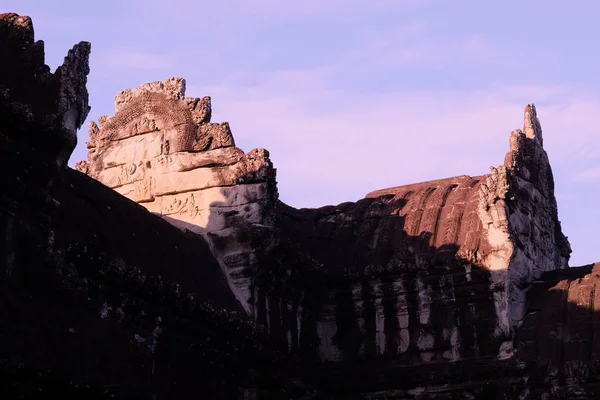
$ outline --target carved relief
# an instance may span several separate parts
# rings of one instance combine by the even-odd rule
[[[180,228],[206,235],[212,233],[218,236],[235,235],[241,224],[259,224],[267,226],[271,223],[273,212],[269,212],[276,200],[275,173],[266,150],[256,149],[246,154],[235,146],[229,123],[210,123],[212,112],[210,98],[185,98],[185,80],[178,78],[171,78],[161,82],[155,82],[119,92],[115,98],[116,115],[99,118],[98,124],[91,123],[88,161],[78,164],[78,169],[165,218]],[[214,254],[224,263],[232,253],[244,254],[252,251],[248,243],[231,239],[222,249],[213,246]],[[248,279],[243,275],[232,288],[239,294],[241,303],[248,307]],[[205,236],[208,241],[212,241],[212,236]]]
[[[284,207],[275,214],[276,199],[275,172],[265,149],[256,149],[246,154],[235,147],[228,123],[210,123],[210,98],[188,99],[183,96],[183,82],[174,80],[146,85],[117,95],[117,114],[90,126],[90,153],[88,162],[79,168],[180,227],[204,235],[227,273],[240,302],[259,319],[262,314],[271,334],[288,338],[288,347],[302,350],[306,342],[298,331],[319,336],[318,351],[322,360],[338,360],[359,355],[402,354],[426,363],[439,359],[454,360],[481,354],[506,356],[512,328],[518,320],[524,284],[538,274],[532,270],[559,268],[564,257],[539,255],[556,242],[539,245],[542,232],[554,232],[557,223],[555,203],[539,204],[553,189],[547,156],[541,147],[541,129],[530,107],[524,131],[513,132],[505,165],[482,177],[463,176],[375,191],[359,202],[313,210],[296,210]],[[254,246],[243,228],[251,225],[259,229],[281,229],[281,234],[322,265],[337,279],[364,279],[352,282],[350,305],[338,302],[339,293],[332,289],[310,318],[305,304],[254,288],[250,271],[257,261]],[[472,321],[481,318],[492,319],[485,329],[475,332]],[[519,190],[526,192],[521,202],[510,199]],[[287,314],[298,316],[295,329],[288,320]],[[533,224],[524,219],[525,212],[534,217]],[[338,307],[343,307],[348,316],[340,314]],[[444,313],[439,312],[439,304],[444,304]]]

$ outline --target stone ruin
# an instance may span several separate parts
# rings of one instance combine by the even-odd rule
[[[117,93],[114,115],[91,123],[88,160],[77,163],[76,172],[64,165],[74,146],[73,134],[88,112],[86,86],[88,43],[77,45],[53,75],[43,63],[43,45],[34,41],[31,19],[4,13],[0,17],[0,58],[11,61],[0,69],[0,131],[2,158],[16,167],[1,174],[7,192],[0,198],[3,235],[0,257],[5,260],[0,295],[10,301],[0,319],[0,375],[15,381],[13,394],[26,387],[61,388],[65,393],[173,398],[201,392],[208,398],[261,398],[531,399],[596,398],[600,392],[600,345],[596,339],[598,264],[569,269],[570,246],[558,219],[553,177],[534,105],[525,107],[524,127],[511,133],[505,162],[482,177],[461,176],[374,191],[357,201],[313,209],[295,209],[278,200],[275,169],[264,148],[245,153],[236,146],[228,123],[212,123],[210,98],[185,98],[185,80],[175,77]],[[68,383],[84,381],[82,388]]]
[[[570,246],[560,229],[551,168],[543,144],[541,128],[533,104],[526,107],[524,129],[511,132],[509,151],[502,166],[491,169],[490,174],[476,177],[463,176],[375,191],[357,204],[311,210],[295,210],[277,201],[275,171],[265,149],[256,149],[246,154],[236,147],[228,123],[210,123],[210,98],[185,98],[185,81],[179,77],[119,92],[115,98],[116,115],[91,122],[88,160],[76,164],[78,169],[164,218],[179,228],[203,235],[231,278],[240,301],[255,318],[263,311],[267,326],[276,325],[289,337],[302,327],[293,326],[280,315],[272,322],[273,302],[282,303],[282,299],[260,294],[260,285],[252,280],[252,270],[260,268],[253,243],[239,239],[254,228],[276,230],[329,269],[352,268],[357,277],[340,279],[349,285],[359,335],[365,335],[364,301],[374,302],[375,325],[374,354],[401,353],[409,349],[411,337],[406,295],[416,289],[421,299],[417,303],[420,331],[412,341],[424,360],[440,359],[455,360],[460,358],[463,334],[457,321],[443,321],[443,334],[436,332],[437,321],[431,321],[432,296],[456,297],[452,279],[472,279],[470,271],[477,269],[486,274],[486,287],[481,294],[493,296],[487,318],[493,316],[494,329],[485,333],[485,341],[497,341],[497,356],[507,357],[512,350],[511,333],[523,319],[526,288],[546,271],[567,268]],[[335,301],[321,310],[316,322],[321,360],[343,359],[341,347],[333,344],[339,322],[336,316],[338,305]],[[360,278],[367,269],[388,271],[393,276],[388,289],[378,278],[370,281],[365,295]],[[397,329],[389,333],[383,303],[392,297],[396,305]],[[290,315],[302,314],[298,301],[287,300],[276,307],[289,310]],[[328,227],[337,224],[348,229],[327,236]],[[434,261],[442,266],[439,274],[431,274]],[[343,255],[351,249],[358,249],[365,254]],[[411,270],[411,264],[417,267],[416,281]],[[337,298],[334,290],[326,297]],[[288,347],[294,347],[290,337]],[[430,351],[441,346],[444,350]]]
[[[238,233],[239,229],[249,224],[257,226],[269,226],[273,224],[277,192],[275,172],[266,149],[256,149],[246,154],[236,146],[228,123],[211,123],[211,100],[209,96],[201,99],[185,97],[185,81],[180,78],[172,78],[162,82],[155,82],[118,93],[115,99],[116,114],[90,123],[88,149],[88,160],[77,163],[76,168],[169,221],[177,227],[199,234],[214,248],[213,239],[226,238],[226,247],[213,252],[234,283],[231,288],[238,296],[241,304],[249,311],[250,285],[247,268],[251,265],[253,249]]]

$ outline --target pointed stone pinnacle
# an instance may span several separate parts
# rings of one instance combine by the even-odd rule
[[[543,145],[542,129],[537,115],[536,109],[534,104],[528,104],[525,109],[524,114],[524,126],[523,131],[526,137],[530,139],[535,139],[541,145]]]

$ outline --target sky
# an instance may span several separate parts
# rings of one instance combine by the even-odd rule
[[[577,266],[600,260],[596,230],[600,220],[600,93],[600,53],[598,49],[600,1],[579,0],[571,5],[563,0],[544,0],[488,2],[469,0],[304,0],[300,3],[280,0],[110,0],[83,2],[79,0],[0,0],[0,11],[32,16],[37,39],[45,40],[46,62],[54,71],[74,44],[82,40],[92,42],[91,71],[88,81],[91,113],[79,133],[79,143],[68,164],[87,158],[88,123],[102,115],[114,115],[114,94],[121,90],[179,75],[187,80],[187,97],[212,96],[213,122],[229,121],[237,145],[246,151],[259,147],[268,149],[278,174],[280,199],[294,207],[312,207],[358,200],[371,190],[457,175],[480,175],[503,163],[511,130],[523,127],[523,108],[535,102],[543,130],[544,144],[554,171],[560,221],[573,249],[570,265]]]

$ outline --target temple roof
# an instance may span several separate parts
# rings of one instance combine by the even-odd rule
[[[421,237],[425,235],[430,236],[429,242],[431,246],[438,247],[446,245],[458,245],[463,249],[474,250],[478,248],[480,240],[479,233],[482,227],[477,218],[478,191],[482,181],[486,178],[486,175],[472,177],[464,175],[388,188],[374,191],[367,194],[365,198],[379,198],[391,196],[390,201],[398,202],[401,207],[397,214],[404,218],[404,230],[408,235]]]
[[[313,209],[294,209],[281,203],[279,207],[280,223],[283,231],[328,267],[335,270],[348,268],[356,272],[364,270],[369,265],[383,266],[413,260],[416,255],[430,259],[438,255],[455,255],[465,258],[484,247],[489,247],[478,215],[479,189],[485,176],[472,177],[464,175],[449,178],[383,189],[369,193],[365,198],[354,203],[350,202]]]

